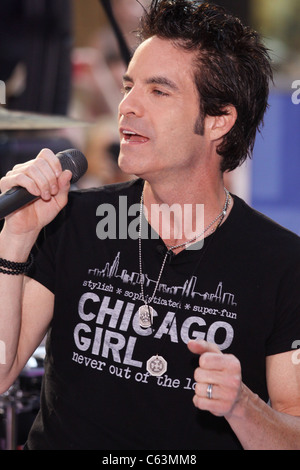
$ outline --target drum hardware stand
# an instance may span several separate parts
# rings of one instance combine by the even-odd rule
[[[2,403],[5,414],[5,450],[16,450],[16,417],[18,405],[20,397],[20,390],[17,382],[9,388],[9,390],[0,396],[0,406]]]

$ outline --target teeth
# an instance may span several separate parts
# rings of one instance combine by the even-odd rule
[[[123,134],[130,135],[138,135],[134,132],[125,130],[124,129]]]

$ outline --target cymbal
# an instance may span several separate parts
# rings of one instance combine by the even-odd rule
[[[19,111],[12,111],[0,107],[0,131],[19,130],[50,130],[67,128],[78,127],[85,127],[91,125],[90,123],[59,115],[49,115],[34,113]]]

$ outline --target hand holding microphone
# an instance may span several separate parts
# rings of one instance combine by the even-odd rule
[[[65,205],[67,202],[70,184],[77,182],[87,169],[87,161],[83,154],[77,150],[72,149],[61,152],[56,155],[48,149],[43,149],[37,157],[37,158],[26,163],[17,165],[0,180],[0,188],[2,193],[0,196],[0,220],[18,211],[19,216],[18,220],[19,224],[24,224],[23,229],[25,231],[30,230],[34,228],[39,229],[51,221]],[[18,210],[26,206],[26,211],[19,211]],[[29,204],[36,201],[36,204]]]

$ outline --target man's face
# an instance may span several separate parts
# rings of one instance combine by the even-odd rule
[[[160,39],[154,36],[140,45],[134,55],[124,79],[124,97],[119,108],[119,118],[121,147],[119,161],[119,165],[124,172],[136,175],[148,180],[173,176],[180,177],[180,171],[195,170],[200,166],[209,144],[206,138],[196,133],[195,128],[199,118],[199,96],[194,82],[193,67],[194,53],[185,51],[178,47],[174,46],[172,42]]]

